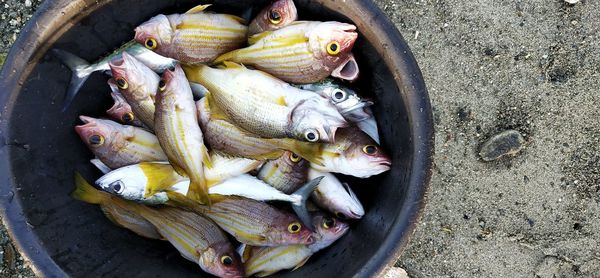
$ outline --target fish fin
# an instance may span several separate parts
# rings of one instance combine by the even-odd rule
[[[91,159],[90,162],[91,163],[99,170],[104,174],[106,174],[111,171],[112,171],[110,168],[99,159],[97,158],[93,158],[95,159]]]
[[[299,35],[283,36],[271,39],[269,42],[269,47],[278,46],[282,46],[286,45],[289,46],[301,43],[308,43],[309,39],[308,37],[303,34],[297,34]]]
[[[167,191],[165,192],[168,198],[168,200],[166,204],[171,206],[183,208],[194,208],[200,205],[199,204],[198,202],[189,198],[182,194],[174,191]]]
[[[325,176],[320,176],[310,181],[304,185],[299,189],[291,195],[295,195],[300,196],[300,201],[298,204],[292,203],[292,207],[296,214],[302,222],[309,230],[313,231],[312,219],[307,209],[306,204],[307,201],[310,197],[312,193],[319,184],[324,177]]]
[[[139,168],[142,170],[148,181],[144,194],[144,198],[150,197],[157,193],[165,190],[171,187],[179,182],[183,179],[183,176],[179,175],[170,164],[166,163],[144,162],[139,164]]]
[[[253,35],[248,38],[248,44],[251,45],[255,44],[255,43],[263,38],[272,34],[274,32],[272,31],[266,31],[256,34]]]
[[[252,251],[252,246],[242,243],[236,248],[236,252],[237,252],[241,259],[242,263],[246,261],[250,258]]]
[[[287,103],[284,96],[281,96],[277,98],[275,103],[282,106],[287,106]]]
[[[301,267],[309,260],[311,256],[307,256],[307,257],[297,264],[291,271],[295,271],[297,269]]]
[[[244,66],[238,63],[227,61],[223,61],[222,63],[225,69],[226,68],[232,69],[237,68],[245,68]]]
[[[356,123],[357,127],[364,132],[370,137],[378,144],[380,144],[380,140],[376,121],[374,117],[370,117],[370,118],[364,120]]]
[[[77,94],[84,83],[95,70],[96,69],[85,60],[71,53],[62,50],[56,49],[51,50],[55,56],[64,64],[71,69],[72,73],[70,81],[63,101],[63,105],[62,112],[65,112]]]
[[[305,142],[292,139],[286,139],[288,145],[286,149],[292,151],[297,154],[301,157],[312,163],[319,165],[323,165],[322,150],[322,144]]]
[[[102,211],[105,216],[106,217],[114,224],[119,227],[125,228],[124,226],[120,224],[117,220],[104,206],[100,206],[101,211]]]
[[[219,56],[213,61],[213,65],[221,63],[225,61],[230,61],[236,58],[237,55],[241,49],[237,49],[223,54]]]
[[[246,25],[247,21],[243,18],[233,15],[227,14],[226,14],[222,14],[222,16],[226,17],[235,21],[236,21],[241,24]]]
[[[185,12],[185,14],[193,14],[202,12],[206,9],[212,5],[213,4],[203,4],[205,5],[200,5],[196,6]]]
[[[204,166],[205,164],[208,169],[213,168],[214,165],[213,165],[211,157],[206,146],[203,144],[201,148],[201,150],[203,154],[203,160]]]
[[[265,277],[273,274],[279,271],[280,270],[264,270],[266,271],[262,271],[253,275],[257,276],[255,277]]]
[[[107,202],[111,196],[109,194],[96,189],[88,182],[83,177],[79,172],[75,172],[75,176],[74,176],[76,188],[71,194],[73,198],[81,201],[93,204],[101,204]]]
[[[199,180],[195,180],[190,177],[190,186],[186,196],[203,204],[210,206],[211,204],[211,199],[209,198],[208,189],[206,185],[206,182],[203,177]]]

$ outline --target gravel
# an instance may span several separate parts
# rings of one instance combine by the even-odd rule
[[[600,30],[600,2],[585,0],[570,4],[562,0],[499,1],[475,0],[376,0],[377,4],[387,13],[407,40],[422,69],[434,109],[436,136],[436,163],[428,204],[413,239],[397,263],[412,277],[600,277],[600,111],[600,77],[600,49],[598,45]],[[1,61],[24,23],[41,1],[0,1]],[[491,162],[483,162],[478,156],[479,147],[489,138],[507,129],[517,130],[528,144],[517,156],[506,156]],[[32,273],[13,249],[4,228],[0,228],[1,266],[0,277],[33,277]]]

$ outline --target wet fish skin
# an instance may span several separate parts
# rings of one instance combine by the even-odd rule
[[[125,98],[131,107],[134,114],[148,127],[152,130],[154,129],[155,96],[157,91],[160,78],[157,74],[134,57],[124,51],[121,58],[113,59],[109,64],[114,79],[121,93]]]
[[[135,28],[135,40],[159,54],[173,58],[185,64],[193,64],[210,62],[221,54],[243,46],[247,36],[247,27],[242,19],[232,15],[212,13],[203,11],[210,5],[202,5],[196,7],[184,14],[158,15],[152,18]]]
[[[359,70],[351,50],[358,36],[355,25],[337,22],[296,21],[278,30],[262,32],[249,38],[250,46],[223,54],[214,61],[215,64],[227,61],[249,65],[273,75],[284,81],[298,84],[315,83],[331,75],[348,80],[356,80]]]
[[[208,145],[213,149],[233,156],[244,157],[257,160],[276,159],[283,155],[285,150],[290,150],[307,160],[316,164],[321,164],[320,159],[321,145],[304,142],[288,138],[263,138],[248,132],[239,128],[233,124],[227,119],[219,116],[211,108],[207,98],[204,98],[196,102],[200,125],[205,133],[205,139]]]
[[[159,143],[167,155],[171,164],[179,174],[184,175],[190,178],[190,188],[188,196],[205,204],[209,204],[208,190],[203,171],[203,163],[210,163],[208,152],[204,144],[202,132],[198,123],[197,111],[189,84],[181,67],[177,64],[173,71],[169,70],[163,73],[162,81],[164,85],[156,95],[155,130]]]
[[[296,21],[298,16],[296,7],[293,0],[277,0],[272,3],[259,12],[249,25],[248,32],[249,36],[266,31],[271,31],[279,29],[290,24],[291,22]]]
[[[66,110],[77,94],[84,83],[93,72],[102,71],[110,74],[109,62],[116,57],[120,57],[123,52],[127,52],[136,58],[156,72],[161,73],[168,68],[174,66],[177,62],[173,59],[161,56],[147,49],[134,41],[129,41],[107,56],[100,59],[92,64],[73,54],[59,49],[53,49],[52,53],[73,72],[65,95],[62,112]]]
[[[279,159],[268,161],[262,166],[258,173],[257,177],[277,189],[285,193],[292,193],[305,183],[307,179],[308,171],[310,164],[308,161],[293,153],[288,151],[286,151]]]
[[[322,154],[323,162],[321,165],[311,164],[311,167],[322,172],[331,172],[354,176],[361,178],[367,178],[371,176],[380,174],[389,170],[392,163],[389,157],[370,137],[360,130],[354,127],[339,129],[335,143],[323,144]]]
[[[308,171],[308,178],[311,179],[318,177],[324,177],[322,181],[312,194],[312,201],[320,207],[327,210],[340,219],[360,219],[365,213],[364,209],[360,201],[349,186],[340,182],[335,176],[330,173],[321,172],[311,168]]]
[[[106,111],[108,116],[112,119],[122,124],[131,125],[151,130],[142,123],[135,115],[132,110],[130,106],[120,92],[116,84],[113,79],[109,79],[108,83],[111,89],[111,96],[114,102],[113,106],[108,110]]]
[[[322,249],[327,247],[347,233],[349,229],[348,224],[326,215],[319,213],[313,216],[313,222],[318,224],[313,235],[315,242],[309,245],[293,245],[273,247],[262,247],[248,246],[246,247],[249,258],[245,263],[246,273],[247,277],[254,275],[258,277],[263,277],[277,272],[284,269],[296,269],[304,265],[309,258],[315,253]]]
[[[97,119],[85,116],[80,116],[81,121],[85,124],[76,126],[75,130],[83,141],[94,154],[99,159],[110,168],[114,169],[129,165],[147,161],[164,161],[168,159],[164,152],[163,152],[155,135],[139,127],[121,125],[113,121],[102,119]]]
[[[190,81],[200,83],[211,92],[208,97],[211,104],[218,108],[233,122],[241,128],[265,138],[294,138],[300,140],[312,142],[333,142],[336,130],[347,125],[347,123],[334,106],[326,99],[311,92],[296,88],[274,77],[257,70],[248,69],[241,65],[226,62],[224,68],[216,69],[204,65],[184,67]]]

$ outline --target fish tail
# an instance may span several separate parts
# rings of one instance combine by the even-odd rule
[[[292,203],[292,207],[296,214],[306,227],[312,230],[312,219],[307,209],[306,204],[307,201],[311,195],[311,194],[319,184],[324,177],[325,176],[320,176],[310,181],[304,185],[299,189],[292,194],[300,197],[299,203]]]
[[[203,178],[191,178],[190,176],[190,185],[189,189],[187,193],[187,197],[193,200],[196,200],[201,203],[210,206],[211,202],[208,194],[208,190],[206,182]]]
[[[291,148],[289,149],[301,157],[307,160],[312,163],[319,165],[323,165],[323,159],[321,154],[322,144],[304,142],[300,141],[293,141],[294,143],[293,149]]]
[[[75,172],[75,181],[76,189],[71,193],[71,197],[78,200],[89,203],[94,204],[101,204],[106,202],[110,198],[110,194],[101,191],[96,189],[88,182],[83,177],[79,172]]]
[[[57,49],[53,49],[53,54],[62,61],[65,65],[71,69],[72,73],[67,92],[64,98],[62,112],[66,111],[66,110],[86,80],[87,80],[91,73],[95,71],[95,68],[83,59],[71,53],[61,50]]]

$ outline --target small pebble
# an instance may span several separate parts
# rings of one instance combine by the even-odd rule
[[[4,263],[7,268],[11,271],[15,271],[16,261],[16,253],[11,243],[9,243],[5,245],[4,250]]]
[[[513,130],[507,130],[495,135],[482,145],[479,154],[484,161],[492,161],[506,155],[512,155],[516,154],[523,148],[525,140],[521,134],[517,131]]]
[[[24,4],[25,4],[26,7],[31,7],[32,3],[31,4],[31,0],[25,0]]]
[[[564,1],[570,4],[575,4],[579,2],[579,0],[566,0]]]

